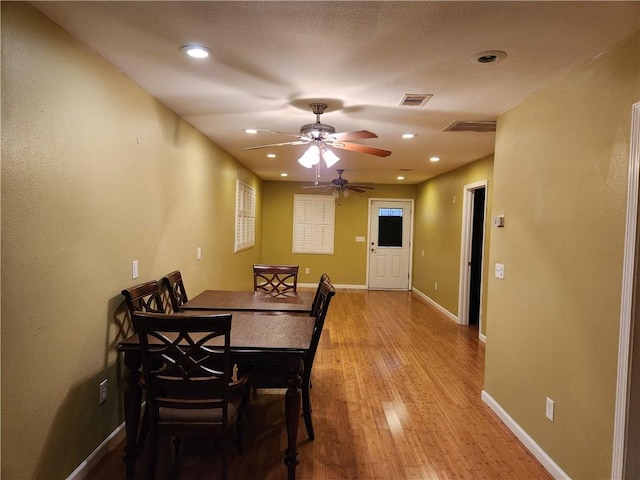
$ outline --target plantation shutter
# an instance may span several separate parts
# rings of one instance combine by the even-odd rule
[[[236,214],[235,237],[235,244],[234,253],[243,250],[253,247],[255,244],[255,189],[237,179],[236,184]]]
[[[293,243],[293,253],[333,254],[334,246],[335,212],[335,201],[333,196],[319,195],[294,195]]]

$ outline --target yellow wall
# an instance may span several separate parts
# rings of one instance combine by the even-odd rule
[[[367,243],[355,242],[355,236],[367,237],[368,227],[368,198],[392,198],[415,199],[416,185],[376,185],[375,189],[362,193],[352,193],[346,198],[341,198],[340,205],[336,205],[335,216],[335,239],[333,255],[292,254],[293,194],[310,194],[310,190],[301,188],[306,184],[290,182],[263,182],[263,242],[262,259],[264,263],[295,264],[300,265],[299,283],[316,283],[322,273],[328,273],[333,283],[341,285],[364,286],[366,282]],[[305,268],[310,268],[310,274],[305,274]]]
[[[491,207],[493,164],[492,155],[460,168],[429,180],[418,186],[416,204],[413,275],[413,287],[418,290],[454,315],[458,315],[463,198],[465,185],[487,180],[486,197],[487,205],[485,223],[485,251],[483,255],[483,292],[481,317],[482,333],[485,333],[487,278],[489,269],[488,256],[491,232]],[[434,290],[437,281],[439,290]]]
[[[151,279],[158,279],[173,269],[182,270],[188,291],[193,294],[209,288],[251,289],[250,265],[260,260],[261,222],[257,224],[258,244],[254,249],[233,255],[236,177],[256,187],[260,199],[262,184],[255,176],[94,53],[74,41],[25,2],[2,2],[2,430],[2,479],[66,478],[122,421],[122,387],[115,348],[119,332],[114,320],[121,311],[121,289]],[[98,381],[109,378],[109,401],[98,407]],[[131,261],[139,260],[140,278],[131,280]],[[196,261],[196,246],[202,246],[203,260]]]
[[[485,389],[571,478],[583,480],[610,478],[617,358],[631,108],[640,98],[640,33],[631,38],[524,101],[499,118],[494,163],[493,215],[505,213],[505,228],[492,231],[490,263],[505,263],[505,280],[489,277]],[[545,420],[545,400],[547,396],[555,400],[555,422]]]

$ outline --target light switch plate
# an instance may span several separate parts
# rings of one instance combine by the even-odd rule
[[[132,279],[137,279],[139,275],[138,270],[138,261],[136,260],[135,259],[132,263]]]

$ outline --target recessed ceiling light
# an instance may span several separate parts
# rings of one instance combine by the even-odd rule
[[[286,177],[289,175],[286,173],[281,173],[280,176],[282,177]]]
[[[244,129],[245,133],[250,134],[256,134],[259,132],[255,129]]]
[[[402,133],[402,138],[405,139],[410,139],[415,138],[416,135],[412,133],[404,133],[403,135]]]
[[[269,158],[276,158],[276,154],[272,153],[268,153],[266,156]]]
[[[398,175],[397,180],[403,180],[406,178],[403,176],[399,176]]]
[[[495,63],[505,59],[507,56],[507,52],[495,50],[491,50],[487,51],[480,52],[470,57],[470,61],[474,63],[487,64]]]
[[[436,162],[440,161],[440,157],[434,156],[433,156],[428,159],[432,162]]]
[[[209,57],[211,51],[209,48],[199,44],[188,44],[181,47],[180,50],[190,57],[199,59],[203,59]]]

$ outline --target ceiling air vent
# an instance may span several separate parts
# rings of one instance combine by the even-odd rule
[[[446,127],[443,131],[446,132],[496,132],[496,121],[454,121]]]
[[[402,106],[416,106],[414,107],[424,106],[427,102],[433,95],[431,94],[405,94],[402,100],[399,105]]]

